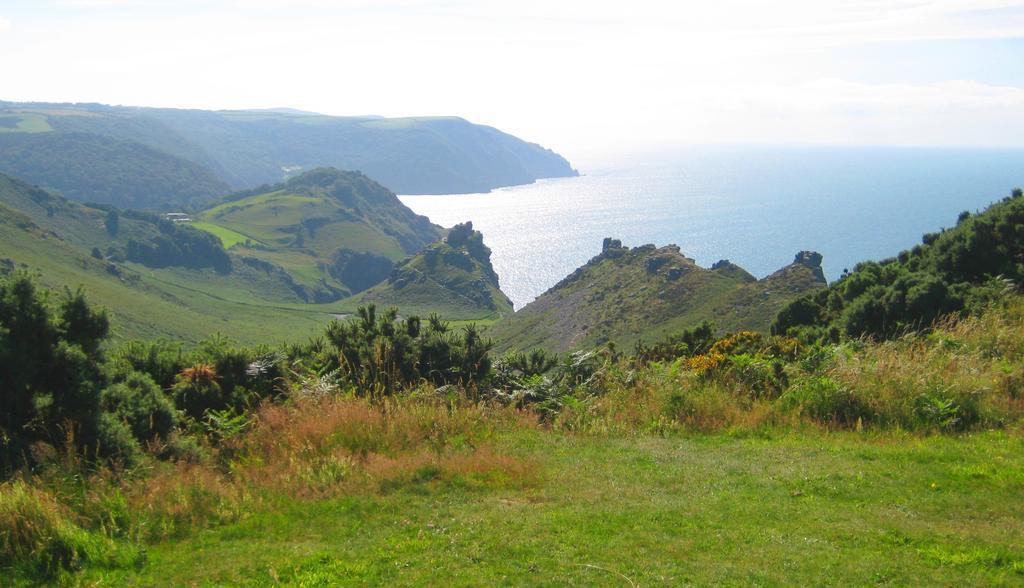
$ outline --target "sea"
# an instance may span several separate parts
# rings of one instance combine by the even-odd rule
[[[582,168],[580,177],[548,179],[480,194],[400,196],[405,205],[445,227],[470,220],[483,234],[503,289],[518,310],[600,252],[603,237],[617,238],[628,246],[677,244],[683,253],[705,267],[726,258],[761,278],[791,263],[799,250],[820,251],[826,277],[831,281],[861,261],[888,258],[920,242],[922,234],[953,226],[960,211],[978,211],[1024,184],[1024,149],[819,147],[703,147],[626,155]]]

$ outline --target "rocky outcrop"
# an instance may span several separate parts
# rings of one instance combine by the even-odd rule
[[[824,284],[826,281],[821,265],[823,257],[820,253],[813,251],[801,251],[796,254],[793,264],[798,264],[806,267],[812,270],[817,278]]]
[[[414,308],[425,300],[442,300],[451,310],[447,312],[449,316],[477,317],[487,313],[511,313],[512,304],[499,289],[499,279],[491,262],[491,250],[483,243],[483,235],[473,229],[472,223],[467,222],[451,228],[443,239],[429,246],[419,253],[403,260],[393,267],[385,283],[376,286],[366,293],[364,301]]]

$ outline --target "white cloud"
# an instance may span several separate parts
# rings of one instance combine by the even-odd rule
[[[153,4],[151,2],[135,0],[55,0],[55,5],[73,8],[98,8],[121,7],[145,5]]]
[[[725,141],[763,141],[767,138],[774,142],[856,144],[1007,146],[1021,145],[1018,129],[1024,128],[1024,88],[987,85],[969,81],[953,81],[922,85],[892,84],[865,84],[836,79],[821,79],[798,84],[694,88],[688,99],[675,104],[680,111],[699,113],[696,117],[677,121],[679,136],[717,137]]]
[[[288,106],[335,114],[458,114],[573,154],[577,152],[670,141],[789,141],[847,143],[1024,144],[1024,136],[1013,137],[1010,131],[1024,123],[1021,89],[945,79],[941,62],[930,84],[868,84],[833,58],[830,52],[878,43],[1024,36],[1024,2],[999,0],[727,0],[691,2],[584,0],[125,0],[51,0],[65,8],[29,21],[17,13],[18,27],[0,41],[0,78],[21,94],[6,99],[75,100],[128,104],[214,108]],[[978,63],[990,75],[992,64]]]
[[[0,17],[0,32],[5,31],[11,28],[11,22],[7,19]]]

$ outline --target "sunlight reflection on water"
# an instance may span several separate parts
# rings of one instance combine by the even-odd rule
[[[483,194],[435,196],[400,196],[409,207],[446,227],[469,219],[484,235],[503,288],[519,309],[599,252],[603,237],[619,238],[627,245],[674,243],[704,267],[726,257],[761,278],[791,262],[796,251],[812,249],[823,253],[825,273],[831,280],[860,260],[888,257],[919,242],[921,234],[954,224],[960,210],[982,208],[1024,182],[1024,150],[835,148],[782,149],[752,148],[678,152],[642,164],[594,170],[578,178],[551,179]]]

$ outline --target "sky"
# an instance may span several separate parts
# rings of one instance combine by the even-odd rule
[[[689,1],[512,0],[0,0],[0,100],[94,102],[129,105],[218,109],[290,107],[335,115],[455,115],[493,126],[559,151],[575,162],[676,145],[719,143],[896,145],[1024,147],[1024,0],[717,0]]]

